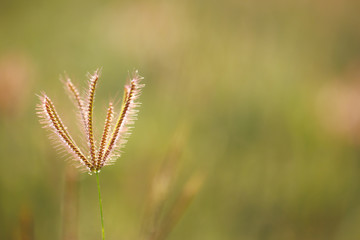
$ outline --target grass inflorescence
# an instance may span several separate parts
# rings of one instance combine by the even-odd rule
[[[43,92],[39,97],[41,102],[37,106],[37,113],[40,118],[40,123],[51,132],[51,139],[55,141],[60,149],[64,150],[71,155],[71,159],[84,170],[89,172],[90,174],[95,173],[97,182],[102,230],[102,239],[105,240],[104,226],[101,195],[100,191],[99,174],[100,170],[106,165],[113,163],[119,155],[119,151],[124,145],[130,133],[129,129],[129,125],[133,124],[138,111],[137,108],[140,104],[137,100],[144,85],[140,83],[142,79],[136,70],[124,88],[124,95],[120,112],[114,123],[114,109],[112,101],[108,107],[103,130],[99,145],[97,146],[94,135],[93,119],[93,115],[95,92],[101,71],[98,69],[91,75],[89,75],[89,84],[87,93],[82,97],[76,87],[72,82],[68,76],[64,82],[65,88],[77,109],[81,128],[86,139],[87,149],[81,149],[71,136],[56,110],[54,105],[50,98]]]
[[[79,92],[69,78],[66,79],[65,85],[67,90],[78,110],[80,118],[79,120],[87,140],[88,150],[81,149],[75,142],[69,133],[56,110],[54,105],[50,98],[43,92],[39,97],[41,102],[37,107],[37,111],[40,118],[40,122],[52,133],[52,139],[55,139],[59,146],[71,154],[73,159],[86,169],[89,173],[98,172],[105,166],[114,162],[119,155],[119,151],[124,145],[129,134],[129,125],[133,124],[137,114],[136,108],[141,104],[137,100],[144,85],[140,83],[142,79],[136,70],[132,77],[124,89],[124,96],[121,110],[115,123],[113,123],[114,117],[114,109],[112,101],[109,103],[103,131],[98,148],[94,138],[93,125],[93,113],[95,92],[100,73],[97,69],[92,76],[90,74],[88,91],[85,98],[81,97]]]

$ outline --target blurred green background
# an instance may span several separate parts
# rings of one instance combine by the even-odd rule
[[[95,127],[101,131],[108,100],[119,100],[129,71],[139,69],[145,84],[139,118],[122,156],[114,166],[104,168],[101,177],[106,239],[147,239],[148,226],[156,214],[156,189],[163,193],[161,214],[165,222],[173,222],[166,239],[207,239],[342,240],[360,239],[360,2],[356,0],[283,1],[279,0],[173,1],[0,1],[0,207],[0,239],[100,239],[100,221],[95,177],[84,173],[78,174],[51,145],[35,114],[36,94],[45,91],[53,100],[66,125],[76,135],[75,113],[58,77],[65,71],[82,90],[86,88],[86,73],[103,66],[95,101]],[[165,217],[174,205],[178,210],[171,221]],[[155,231],[162,226],[154,224]]]

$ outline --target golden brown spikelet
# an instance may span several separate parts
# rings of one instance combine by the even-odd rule
[[[110,102],[107,113],[105,123],[103,132],[99,148],[97,159],[95,166],[95,170],[100,170],[101,166],[102,158],[104,154],[104,152],[108,139],[111,126],[113,118],[113,107],[111,102]]]
[[[125,86],[125,95],[121,111],[110,138],[110,140],[100,164],[100,168],[107,164],[111,163],[113,161],[112,157],[117,155],[113,152],[117,149],[120,150],[126,142],[126,139],[130,133],[129,130],[129,125],[133,124],[137,114],[136,108],[141,104],[136,101],[141,93],[141,89],[145,86],[139,82],[144,78],[139,76],[138,71],[134,72],[134,73],[129,85]]]
[[[38,114],[41,119],[40,122],[50,129],[52,133],[56,135],[62,144],[61,145],[70,153],[81,163],[89,169],[93,166],[86,158],[80,149],[79,149],[74,141],[69,134],[66,127],[65,127],[56,111],[54,106],[51,100],[44,94],[40,96],[41,104],[38,105]]]
[[[74,104],[78,109],[80,117],[81,124],[83,128],[83,129],[85,133],[86,119],[84,109],[84,102],[80,95],[79,91],[78,90],[69,77],[66,77],[66,82],[64,82],[66,90],[68,91],[70,97],[73,101]]]
[[[91,74],[90,76],[89,83],[89,87],[85,112],[86,110],[86,130],[88,141],[90,156],[93,166],[95,166],[96,157],[95,146],[93,128],[93,113],[94,101],[95,91],[99,77],[99,69],[97,69],[92,76]]]

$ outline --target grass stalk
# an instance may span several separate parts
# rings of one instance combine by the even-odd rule
[[[99,176],[99,172],[94,173],[96,174],[97,183],[99,198],[100,215],[101,219],[102,235],[102,240],[105,240],[104,223],[103,218],[102,201],[100,187]]]

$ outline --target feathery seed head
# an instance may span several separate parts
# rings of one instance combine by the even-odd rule
[[[102,167],[115,161],[115,157],[119,155],[119,151],[124,145],[129,134],[129,125],[133,124],[137,114],[136,108],[140,105],[136,100],[139,96],[144,85],[139,83],[143,78],[135,71],[129,84],[125,86],[124,92],[124,96],[121,110],[115,123],[113,125],[114,111],[113,105],[110,101],[106,116],[104,128],[98,150],[96,147],[93,130],[93,111],[95,91],[101,70],[97,69],[94,74],[90,76],[89,87],[85,101],[69,78],[64,83],[69,94],[79,111],[80,121],[83,126],[87,140],[88,149],[85,156],[68,132],[66,128],[55,109],[54,105],[48,96],[44,93],[39,96],[41,102],[37,106],[37,113],[40,119],[40,123],[46,128],[50,130],[52,139],[56,139],[61,149],[65,150],[72,155],[73,159],[77,161],[85,169],[91,173],[100,171]]]

